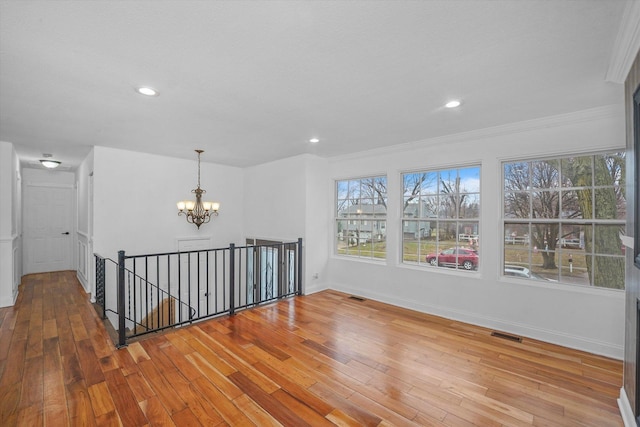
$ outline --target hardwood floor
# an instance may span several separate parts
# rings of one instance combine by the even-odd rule
[[[255,425],[260,426],[404,426],[623,426],[616,402],[622,382],[622,363],[614,360],[527,339],[520,343],[490,336],[489,330],[370,301],[357,301],[333,290],[285,301],[156,335],[116,351],[73,271],[24,276],[16,306],[0,310],[0,426],[176,425],[181,426]]]

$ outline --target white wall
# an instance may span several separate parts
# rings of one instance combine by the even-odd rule
[[[195,198],[191,192],[197,185],[197,159],[187,160],[103,147],[95,147],[93,158],[94,186],[93,227],[94,251],[105,257],[117,259],[117,250],[125,250],[128,255],[177,251],[177,238],[192,237],[211,237],[214,247],[226,247],[231,243],[242,244],[243,186],[242,170],[238,168],[201,162],[201,187],[207,191],[202,199],[221,202],[220,214],[198,230],[195,225],[187,223],[184,216],[178,216],[176,201]]]
[[[54,169],[34,168],[27,167],[22,169],[22,175],[23,185],[50,185],[71,186],[75,185],[75,172]]]
[[[92,220],[92,215],[93,209],[91,197],[92,176],[93,172],[93,149],[87,156],[79,166],[76,172],[77,204],[77,225],[76,230],[77,248],[76,252],[77,256],[76,264],[78,280],[81,282],[86,292],[90,293],[92,302],[95,302],[95,261],[93,255]]]
[[[622,358],[624,323],[624,292],[567,285],[536,283],[501,276],[501,162],[505,160],[558,155],[625,148],[623,106],[613,106],[580,112],[398,146],[388,149],[331,159],[328,172],[331,180],[385,173],[388,178],[388,234],[386,262],[366,261],[331,255],[328,264],[328,275],[323,286],[438,315],[618,358]],[[467,165],[481,163],[481,247],[482,261],[479,271],[470,273],[408,266],[401,263],[401,172],[410,170]],[[332,216],[334,206],[330,203],[326,212]],[[333,224],[326,232],[333,236]],[[334,191],[331,185],[325,191]]]
[[[87,156],[78,167],[76,174],[77,197],[78,203],[77,226],[78,231],[84,234],[89,234],[89,216],[90,212],[89,201],[89,196],[90,176],[93,171],[93,148]]]
[[[328,161],[314,156],[308,156],[306,160],[306,213],[304,255],[305,262],[304,267],[305,271],[303,283],[303,289],[305,293],[310,293],[323,288],[322,283],[326,281],[328,260],[333,239],[333,235],[334,181],[330,179],[327,173]],[[331,210],[327,210],[327,206],[331,206]]]
[[[244,203],[245,207],[243,218],[245,236],[259,239],[293,241],[300,237],[304,237],[306,209],[305,203],[306,181],[306,156],[297,156],[244,169],[245,182]]]
[[[21,236],[21,202],[22,198],[21,185],[21,170],[18,158],[12,144],[0,141],[0,308],[13,305],[17,296],[18,287],[22,273]]]
[[[295,241],[298,237],[303,237],[303,290],[307,290],[320,280],[313,277],[317,273],[319,278],[324,276],[329,250],[329,235],[326,228],[331,225],[325,209],[327,191],[332,185],[326,174],[327,161],[316,156],[306,154],[251,167],[245,169],[244,222],[244,232],[246,237],[280,241]]]

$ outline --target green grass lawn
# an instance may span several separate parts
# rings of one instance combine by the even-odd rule
[[[405,239],[403,242],[403,261],[410,262],[426,263],[426,256],[429,254],[436,253],[438,248],[435,240],[421,240],[421,241]],[[457,245],[455,241],[441,241],[439,247],[440,251]]]
[[[506,245],[504,251],[505,265],[515,265],[528,268],[533,272],[550,279],[559,280],[561,274],[562,280],[588,285],[586,258],[582,250],[560,248],[555,254],[557,269],[542,269],[543,259],[541,251],[532,253],[530,261],[528,247],[523,245]],[[427,254],[435,253],[456,246],[455,240],[440,241],[437,245],[435,240],[429,240],[403,239],[403,262],[425,264]],[[380,259],[385,259],[387,250],[385,240],[355,245],[347,245],[346,241],[339,241],[337,254]],[[459,246],[468,246],[465,242]],[[571,253],[572,263],[569,262]]]
[[[337,253],[343,255],[364,256],[362,257],[386,258],[386,241],[370,242],[363,244],[347,246],[346,241],[340,241],[337,249]],[[425,263],[427,254],[436,253],[436,244],[435,240],[423,240],[419,242],[416,240],[404,240],[403,245],[403,261],[412,262],[416,262]],[[456,241],[440,241],[440,250],[446,249],[456,245]]]
[[[356,245],[347,245],[346,239],[345,241],[339,241],[337,249],[337,253],[343,255],[347,255],[363,257],[371,257],[381,259],[386,259],[386,242],[385,240],[373,242],[369,242]]]

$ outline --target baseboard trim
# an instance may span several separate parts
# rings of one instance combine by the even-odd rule
[[[76,271],[76,276],[86,293],[91,294],[90,290],[88,287],[88,282],[86,278],[82,275],[80,271]],[[92,301],[90,302],[95,302],[94,298],[93,300],[93,295],[91,295]]]
[[[313,294],[325,290],[329,289],[326,284],[317,284],[310,286],[306,286],[304,290],[304,294],[307,295]]]
[[[626,393],[623,386],[620,390],[620,396],[618,400],[617,400],[623,422],[625,427],[637,427],[632,409]]]
[[[12,292],[12,296],[0,299],[0,308],[9,307],[10,307],[14,306],[17,299],[18,292]]]
[[[397,298],[363,289],[350,287],[335,283],[329,283],[326,288],[351,294],[355,294],[382,302],[445,318],[472,324],[513,334],[596,354],[619,360],[623,359],[624,347],[609,343],[561,333],[551,330],[547,330],[513,322],[509,322],[502,319],[485,316],[474,313]]]

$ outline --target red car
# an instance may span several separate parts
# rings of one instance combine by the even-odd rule
[[[454,247],[449,249],[444,250],[438,254],[431,254],[427,255],[426,260],[429,263],[434,266],[460,267],[467,270],[477,269],[479,260],[479,257],[477,251],[467,248]]]

